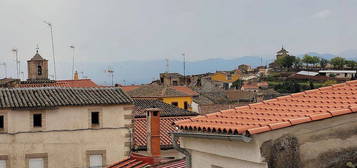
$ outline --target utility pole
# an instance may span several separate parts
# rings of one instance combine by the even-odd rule
[[[54,54],[55,52],[54,47],[53,32],[53,28],[51,23],[46,21],[43,22],[48,25],[50,29],[51,37],[52,51],[53,60],[54,64],[54,80],[56,80],[56,67],[55,54]]]
[[[20,77],[20,62],[18,56],[18,49],[14,48],[15,49],[11,49],[13,50],[11,51],[15,53],[16,61],[16,65],[17,79],[21,78]]]
[[[68,46],[73,50],[72,65],[72,79],[74,79],[74,75],[75,63],[75,46],[74,45],[70,45],[72,46]]]
[[[186,57],[185,59],[185,53],[182,53],[183,59],[183,66],[184,80],[184,84],[186,87],[186,59],[185,61]]]
[[[169,59],[167,58],[165,59],[166,63],[166,73],[169,73]]]

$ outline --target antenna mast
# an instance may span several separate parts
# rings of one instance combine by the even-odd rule
[[[166,63],[166,73],[169,73],[169,59],[167,58],[165,59]]]
[[[54,66],[54,78],[56,81],[56,67],[55,54],[54,54],[55,52],[54,47],[53,32],[53,28],[51,23],[46,21],[43,22],[48,25],[50,29],[51,37],[52,51]]]
[[[14,48],[15,49],[11,49],[13,50],[11,51],[15,53],[16,61],[16,67],[17,77],[19,80],[20,76],[20,62],[18,56],[18,49]]]
[[[110,66],[105,72],[109,73],[111,76],[111,85],[114,86],[114,71]]]
[[[185,53],[182,53],[183,59],[183,64],[184,78],[184,84],[186,87],[186,61],[185,58],[186,60],[185,56],[186,57]]]
[[[75,62],[75,46],[74,45],[70,45],[72,46],[68,46],[72,49],[73,49],[72,65],[72,78],[74,81],[74,76]]]

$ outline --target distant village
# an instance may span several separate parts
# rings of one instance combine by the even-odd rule
[[[211,73],[189,75],[167,72],[160,73],[159,79],[143,85],[130,85],[116,84],[112,86],[100,86],[91,79],[81,79],[78,72],[73,72],[73,78],[66,80],[50,80],[49,75],[48,60],[37,51],[31,59],[27,61],[28,77],[24,81],[14,78],[0,79],[0,168],[55,168],[59,167],[72,168],[125,168],[153,167],[162,168],[228,168],[245,167],[249,168],[322,167],[346,167],[355,168],[357,164],[357,98],[357,62],[338,57],[329,60],[308,54],[300,58],[292,55],[282,47],[276,54],[275,60],[267,66],[252,67],[243,63],[230,71],[218,71]]]

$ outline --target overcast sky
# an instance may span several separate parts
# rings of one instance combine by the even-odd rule
[[[200,60],[210,58],[233,58],[245,56],[273,55],[283,44],[292,54],[299,54],[311,51],[336,54],[345,50],[356,49],[357,39],[357,0],[351,0],[256,0],[143,0],[139,1],[133,0],[35,0],[0,0],[0,54],[1,62],[14,60],[11,49],[15,47],[18,48],[21,59],[27,59],[33,56],[38,43],[41,55],[51,61],[50,35],[48,26],[43,23],[44,20],[51,22],[54,26],[55,53],[57,61],[71,60],[72,54],[69,44],[76,46],[76,56],[78,61],[91,60],[89,61],[114,62],[127,60],[172,59],[181,59],[180,54],[186,52],[190,60]]]

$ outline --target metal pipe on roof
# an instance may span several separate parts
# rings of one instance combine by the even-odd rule
[[[192,157],[190,153],[185,149],[180,147],[180,146],[177,142],[178,138],[181,137],[195,137],[199,138],[216,139],[227,140],[231,141],[235,140],[242,141],[247,143],[251,141],[252,139],[253,138],[242,135],[233,135],[215,134],[206,134],[202,133],[184,132],[173,132],[171,133],[172,141],[174,149],[185,155],[186,161],[186,168],[191,168],[192,166]]]

